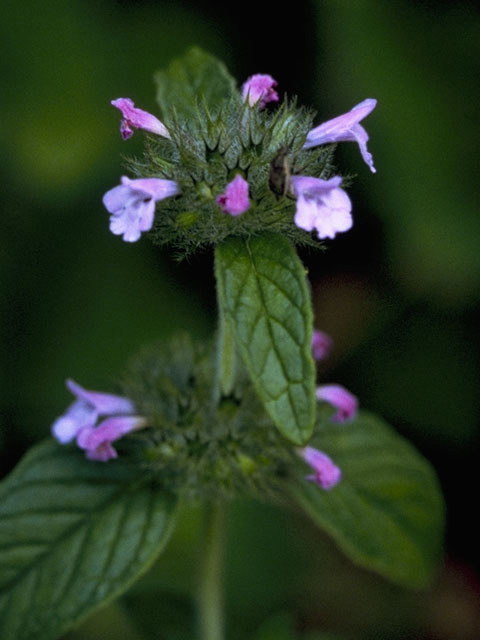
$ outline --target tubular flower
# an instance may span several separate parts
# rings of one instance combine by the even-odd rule
[[[325,180],[318,178],[303,176],[291,176],[293,191],[297,198],[297,205],[294,220],[296,226],[310,232],[315,228],[320,239],[329,238],[333,239],[337,233],[349,230],[352,226],[353,222],[351,214],[351,202],[346,192],[339,187],[343,180],[338,176]]]
[[[164,124],[153,115],[141,109],[135,107],[133,101],[128,98],[119,98],[111,101],[112,105],[121,111],[123,118],[120,126],[120,130],[123,140],[130,138],[134,134],[133,129],[142,129],[167,138],[171,137]]]
[[[86,455],[89,459],[103,461],[118,457],[110,442],[117,440],[130,431],[147,426],[146,418],[135,416],[135,405],[127,398],[111,394],[87,390],[68,378],[66,385],[76,398],[75,402],[71,405],[63,415],[56,419],[52,427],[52,435],[62,444],[67,444],[76,438],[77,445],[86,451]],[[100,425],[96,426],[97,420],[103,416],[107,417]]]
[[[369,137],[366,130],[358,123],[364,118],[374,109],[377,103],[376,99],[367,99],[355,106],[348,112],[324,123],[313,129],[308,132],[306,141],[303,148],[306,149],[323,144],[335,142],[352,141],[357,142],[364,160],[372,172],[376,172],[373,162],[372,156],[367,149],[367,144]]]
[[[242,97],[245,102],[248,99],[249,106],[253,106],[259,102],[260,109],[262,109],[270,102],[276,102],[280,99],[275,89],[277,83],[269,74],[256,74],[250,77],[249,77],[242,87]]]
[[[358,407],[358,401],[356,397],[342,386],[340,385],[332,384],[319,386],[316,391],[316,396],[318,400],[322,400],[328,403],[337,409],[337,411],[331,419],[334,422],[345,422],[354,419],[356,415]]]
[[[104,205],[111,215],[110,220],[110,229],[114,235],[123,235],[123,240],[127,242],[135,242],[140,238],[141,232],[150,230],[153,224],[154,215],[156,202],[177,194],[179,190],[176,181],[154,178],[145,178],[132,180],[124,176],[121,179],[121,185],[117,186],[105,193],[103,200]]]
[[[298,455],[311,467],[314,473],[306,476],[307,480],[315,483],[322,488],[326,490],[330,490],[340,482],[342,474],[340,469],[331,459],[328,455],[312,447],[308,446],[297,450]]]
[[[125,435],[135,430],[143,428],[147,426],[147,420],[139,416],[115,416],[106,419],[96,427],[88,426],[82,429],[77,436],[77,445],[86,451],[86,457],[89,459],[104,462],[119,456],[114,448],[111,443],[121,438]]]
[[[229,183],[227,185],[224,192],[217,197],[216,201],[224,213],[227,213],[233,216],[236,216],[245,212],[250,206],[250,202],[248,194],[249,190],[248,182],[238,173],[237,176]]]

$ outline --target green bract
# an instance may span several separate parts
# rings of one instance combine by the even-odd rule
[[[124,393],[134,401],[140,413],[147,416],[153,428],[138,434],[137,441],[142,442],[139,460],[158,475],[166,487],[182,496],[193,497],[231,497],[237,494],[266,496],[279,493],[279,487],[296,457],[265,413],[244,371],[239,366],[235,382],[228,396],[219,397],[215,389],[216,365],[213,350],[194,345],[187,335],[178,335],[169,342],[145,351],[132,363],[124,384]]]
[[[221,62],[195,48],[183,58],[172,63],[167,71],[157,73],[158,97],[162,112],[162,119],[169,131],[172,140],[148,135],[144,157],[130,161],[129,167],[138,177],[152,177],[174,180],[179,184],[180,196],[163,201],[150,236],[158,244],[172,244],[182,256],[204,245],[217,244],[230,236],[247,237],[268,231],[288,236],[294,243],[319,245],[309,235],[294,225],[295,202],[288,187],[289,172],[325,178],[330,177],[332,146],[302,151],[307,132],[311,129],[314,114],[286,99],[278,106],[262,110],[256,105],[251,107],[244,103],[234,81]],[[223,213],[215,201],[238,172],[249,182],[251,206],[245,213],[236,217]]]

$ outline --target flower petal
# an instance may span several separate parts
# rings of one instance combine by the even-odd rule
[[[65,444],[73,440],[82,429],[93,426],[97,419],[98,413],[94,406],[81,400],[78,400],[71,404],[63,415],[56,419],[51,428],[52,434],[61,444]]]
[[[314,482],[322,488],[326,490],[330,490],[340,482],[342,474],[340,469],[331,459],[327,454],[312,447],[308,446],[296,451],[312,469],[314,473],[306,477],[307,480]]]
[[[77,436],[77,445],[81,448],[90,452],[101,451],[102,448],[121,438],[132,431],[145,427],[147,423],[146,419],[140,416],[116,416],[107,418],[100,424],[96,427],[88,427],[80,431]]]
[[[354,107],[348,112],[324,123],[313,129],[308,132],[306,141],[303,148],[306,149],[323,144],[334,142],[353,141],[357,142],[364,160],[372,172],[376,172],[371,154],[368,152],[366,144],[369,138],[365,129],[358,123],[370,113],[375,107],[378,102],[374,99],[367,99]]]
[[[116,235],[123,235],[123,241],[134,242],[140,238],[141,232],[149,230],[153,224],[155,209],[155,202],[178,193],[178,185],[176,181],[154,178],[131,179],[122,175],[120,185],[110,190],[104,195],[103,202],[108,211],[112,214],[110,221],[110,231]]]
[[[224,192],[217,197],[216,201],[224,213],[227,213],[234,216],[244,213],[250,207],[249,192],[249,186],[247,181],[238,173],[233,180],[229,183],[227,185]]]
[[[120,212],[126,206],[126,202],[132,197],[132,190],[127,186],[122,184],[113,188],[105,193],[102,200],[105,207],[109,213],[114,214]]]
[[[171,196],[178,194],[179,190],[177,181],[155,178],[150,178],[130,179],[124,175],[121,179],[123,185],[128,186],[133,191],[143,192],[158,201]]]
[[[296,226],[307,231],[311,231],[314,229],[318,210],[317,212],[318,207],[315,201],[311,199],[307,199],[302,196],[300,196],[297,201],[296,213],[294,219]]]
[[[268,102],[277,102],[279,99],[277,92],[275,90],[277,83],[269,74],[255,74],[247,79],[247,80],[242,87],[242,97],[245,102],[248,99],[249,106],[253,106],[259,102],[259,106],[261,109],[265,107]]]
[[[96,449],[88,450],[86,452],[86,457],[91,460],[105,462],[111,459],[114,459],[118,457],[118,453],[110,443],[106,442],[99,445]]]
[[[324,180],[307,176],[292,176],[293,193],[297,196],[297,205],[294,223],[300,228],[310,232],[314,227],[317,231],[320,239],[329,238],[333,239],[337,232],[342,232],[350,229],[353,223],[351,212],[351,202],[345,191],[339,187],[342,181],[341,177],[335,176],[328,180]]]
[[[150,113],[135,107],[133,101],[128,98],[119,98],[111,101],[111,104],[122,112],[123,120],[121,124],[121,132],[124,139],[130,138],[133,133],[131,127],[145,130],[163,137],[170,138],[168,131],[163,123]]]
[[[134,404],[127,398],[111,394],[87,390],[71,379],[67,379],[66,384],[67,388],[80,400],[94,408],[99,415],[132,414],[135,410]]]
[[[331,418],[332,422],[344,422],[354,419],[356,415],[358,407],[358,400],[353,394],[340,385],[333,384],[320,386],[316,389],[316,395],[317,399],[322,400],[334,406],[337,410],[336,414]]]
[[[325,122],[308,132],[307,136],[307,140],[304,146],[305,149],[322,144],[339,141],[354,140],[354,136],[349,133],[354,125],[361,121],[364,118],[374,109],[377,103],[376,99],[366,99],[354,107],[348,112]]]

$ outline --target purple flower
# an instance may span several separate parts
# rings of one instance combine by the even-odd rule
[[[86,451],[86,457],[93,460],[104,461],[117,457],[117,453],[110,443],[132,431],[147,426],[147,422],[145,418],[135,415],[135,406],[128,398],[100,392],[86,390],[69,378],[66,383],[69,390],[76,396],[76,400],[67,410],[64,414],[55,421],[52,427],[52,432],[55,438],[62,444],[66,444],[76,438],[77,445]],[[97,421],[102,416],[107,416],[105,420],[96,426]]]
[[[312,342],[312,351],[314,360],[318,362],[326,358],[330,352],[332,347],[333,343],[332,339],[325,333],[319,330],[314,329],[313,333]]]
[[[227,185],[224,192],[217,197],[216,201],[224,213],[227,213],[233,216],[236,216],[245,212],[250,206],[248,182],[238,173],[235,178],[229,183]]]
[[[367,151],[367,144],[369,137],[365,129],[358,123],[370,113],[375,107],[378,102],[374,99],[366,99],[351,109],[349,112],[328,121],[309,131],[303,148],[307,149],[319,145],[334,142],[353,141],[358,143],[363,159],[370,168],[372,172],[376,172],[373,163],[372,155]]]
[[[111,101],[112,105],[120,110],[123,117],[120,128],[121,134],[124,140],[130,138],[133,134],[132,128],[144,129],[145,130],[167,138],[171,138],[164,124],[153,115],[141,109],[135,107],[133,101],[128,98],[119,98]]]
[[[297,449],[297,452],[309,466],[313,469],[314,473],[305,477],[309,481],[314,482],[322,488],[326,490],[330,490],[340,482],[342,474],[340,468],[324,453],[312,447],[308,446],[301,449]]]
[[[104,462],[119,456],[111,443],[121,438],[132,431],[144,428],[147,424],[147,420],[139,416],[115,416],[106,419],[96,427],[88,426],[82,429],[77,436],[77,445],[86,451],[86,457],[89,459]]]
[[[134,414],[134,404],[127,398],[106,393],[86,390],[69,378],[66,382],[67,387],[76,398],[75,402],[69,406],[66,412],[56,420],[52,426],[52,432],[55,438],[62,444],[66,444],[75,438],[82,429],[93,427],[99,417],[120,414]]]
[[[349,230],[353,223],[351,212],[351,201],[346,193],[340,186],[342,180],[338,175],[327,180],[304,176],[292,176],[293,191],[297,198],[297,205],[294,221],[297,226],[307,231],[311,231],[315,228],[320,239],[329,238],[333,239],[336,233]]]
[[[151,229],[153,222],[156,202],[177,194],[178,186],[175,181],[155,178],[146,178],[132,180],[124,176],[121,179],[121,185],[117,186],[105,193],[103,200],[104,205],[111,215],[110,220],[110,230],[116,235],[123,235],[123,241],[134,242],[140,238],[141,232]]]
[[[256,74],[250,77],[249,77],[242,87],[242,97],[245,102],[248,99],[249,106],[253,106],[258,102],[260,102],[259,106],[262,110],[268,102],[277,102],[279,99],[277,92],[275,90],[277,83],[270,75],[264,74]]]
[[[358,406],[358,402],[357,398],[342,386],[334,384],[319,386],[316,391],[316,396],[318,400],[322,400],[330,404],[338,410],[331,419],[334,422],[343,422],[351,420],[356,416]]]

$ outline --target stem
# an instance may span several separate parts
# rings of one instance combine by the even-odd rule
[[[236,369],[236,352],[234,339],[230,328],[226,320],[225,315],[219,304],[219,320],[218,343],[217,349],[218,365],[217,376],[218,374],[218,382],[217,387],[221,395],[227,396],[232,393],[235,381]]]
[[[224,608],[223,585],[223,562],[225,523],[225,506],[221,503],[208,503],[205,510],[205,521],[203,535],[203,543],[200,550],[199,565],[199,578],[197,596],[198,631],[200,640],[224,640]]]

